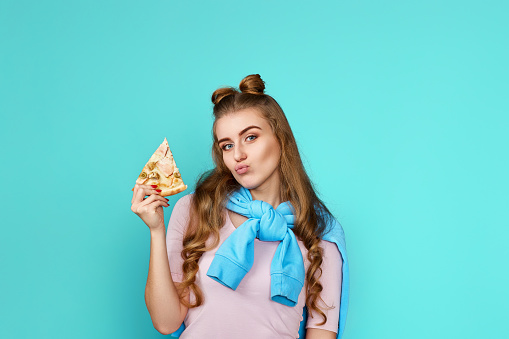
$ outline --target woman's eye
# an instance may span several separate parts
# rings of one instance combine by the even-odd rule
[[[233,148],[233,145],[231,144],[225,144],[221,147],[223,150],[227,150],[231,149],[232,146]]]
[[[255,135],[249,135],[251,136],[247,136],[246,139],[246,140],[251,141],[257,138]]]

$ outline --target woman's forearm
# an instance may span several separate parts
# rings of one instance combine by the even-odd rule
[[[172,279],[168,260],[164,226],[156,230],[151,230],[150,262],[145,294],[146,305],[151,317],[154,327],[160,332],[164,334],[168,334],[177,330],[180,326],[185,316],[186,308],[180,302],[176,288]]]

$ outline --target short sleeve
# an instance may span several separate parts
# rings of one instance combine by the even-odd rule
[[[173,209],[168,225],[166,237],[167,254],[172,278],[174,282],[181,282],[183,277],[182,268],[183,261],[181,254],[183,247],[183,238],[188,225],[190,209],[191,205],[192,195],[190,194],[184,196],[177,201]]]
[[[342,257],[335,243],[326,241],[322,241],[320,245],[323,249],[323,259],[321,267],[322,274],[319,280],[323,288],[320,295],[324,302],[318,299],[317,304],[327,317],[326,323],[322,325],[316,325],[323,321],[323,317],[319,313],[308,310],[308,316],[306,328],[314,328],[327,330],[338,333],[339,315],[341,294],[342,272]],[[333,308],[324,307],[324,303]]]

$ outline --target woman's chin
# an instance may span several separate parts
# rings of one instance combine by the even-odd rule
[[[252,185],[240,183],[240,185],[246,189],[250,190],[255,189],[259,186],[253,185]]]
[[[259,185],[250,181],[246,180],[238,180],[237,178],[237,181],[240,185],[246,189],[252,190],[253,189],[257,188]]]

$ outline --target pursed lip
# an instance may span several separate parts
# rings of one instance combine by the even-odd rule
[[[250,166],[243,164],[237,164],[235,167],[235,171],[239,171],[239,170]]]

